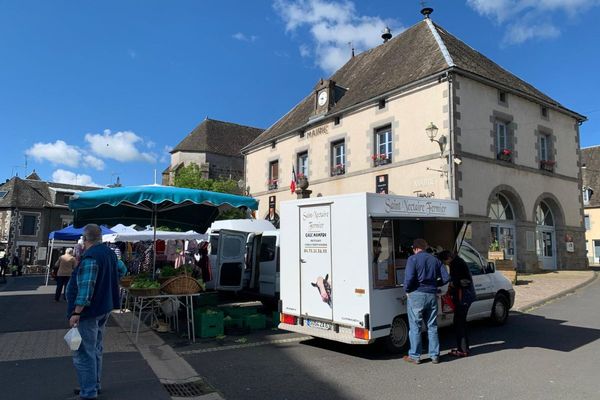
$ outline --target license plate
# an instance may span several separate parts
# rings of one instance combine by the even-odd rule
[[[331,323],[313,320],[308,320],[307,318],[306,322],[307,326],[319,329],[326,330],[331,330],[332,326]]]

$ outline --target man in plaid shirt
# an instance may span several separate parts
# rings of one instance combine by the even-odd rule
[[[102,233],[100,227],[94,224],[84,226],[83,239],[85,251],[78,266],[73,271],[67,287],[68,315],[70,327],[77,327],[82,338],[81,344],[78,350],[73,352],[73,360],[77,373],[80,388],[75,389],[75,393],[80,395],[80,399],[96,399],[101,387],[102,355],[105,326],[111,311],[119,307],[119,286],[120,272],[116,255],[112,250],[102,243]]]

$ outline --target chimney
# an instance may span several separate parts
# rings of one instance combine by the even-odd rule
[[[384,44],[385,43],[391,39],[392,37],[391,31],[389,27],[386,26],[386,27],[384,30],[382,35],[381,36],[383,40]]]

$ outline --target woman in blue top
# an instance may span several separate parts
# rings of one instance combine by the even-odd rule
[[[466,357],[470,353],[468,337],[466,325],[466,321],[469,308],[476,296],[471,273],[468,266],[465,261],[456,254],[452,254],[451,252],[446,250],[438,254],[439,259],[450,268],[450,281],[448,290],[451,296],[455,306],[453,321],[456,336],[457,348],[450,351],[450,354],[457,357]]]

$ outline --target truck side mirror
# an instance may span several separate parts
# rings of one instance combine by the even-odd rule
[[[489,261],[485,270],[486,273],[491,273],[495,272],[495,266],[494,262]]]

